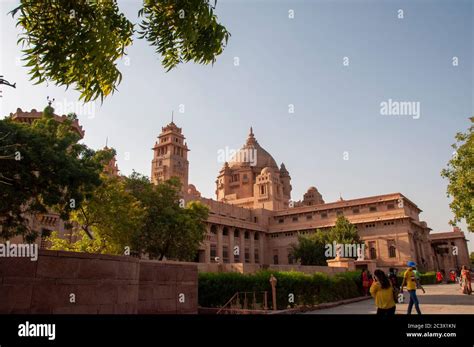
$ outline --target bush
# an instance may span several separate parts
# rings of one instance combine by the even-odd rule
[[[360,278],[360,272],[351,272],[341,273],[331,277],[325,274],[317,273],[310,275],[298,272],[282,272],[262,271],[255,274],[225,273],[199,273],[199,306],[204,307],[221,307],[227,303],[236,292],[268,292],[268,307],[272,306],[271,287],[269,280],[272,273],[277,279],[277,309],[283,309],[303,305],[312,305],[356,297],[362,295],[362,288]],[[294,295],[294,303],[289,302],[290,293]]]
[[[422,285],[434,284],[438,283],[436,281],[436,272],[428,272],[424,273],[420,273],[420,281]],[[403,282],[403,276],[405,272],[406,271],[403,271],[398,274],[398,283],[401,285]]]

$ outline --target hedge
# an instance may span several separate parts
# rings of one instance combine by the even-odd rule
[[[199,273],[199,306],[204,307],[223,307],[236,292],[268,292],[268,307],[272,306],[271,287],[269,280],[272,273],[277,279],[277,309],[283,309],[303,305],[311,305],[362,296],[362,288],[360,272],[345,272],[331,276],[321,273],[310,275],[299,272],[284,272],[262,271],[254,274],[228,273]],[[289,302],[290,293],[294,295],[294,302]]]
[[[436,281],[436,272],[428,272],[424,273],[420,273],[420,281],[422,285],[434,284],[438,283]],[[401,285],[403,281],[403,276],[405,272],[406,271],[401,271],[398,275],[398,284]]]

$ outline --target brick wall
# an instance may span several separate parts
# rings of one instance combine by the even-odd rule
[[[183,265],[175,264],[171,265],[150,261],[142,261],[130,257],[41,250],[37,261],[32,261],[28,258],[0,258],[0,313],[76,314],[125,314],[148,313],[197,313],[197,267],[189,264]],[[179,293],[184,293],[184,303],[178,305]],[[150,291],[154,294],[151,298],[147,295]],[[71,302],[72,293],[76,303]],[[175,297],[175,304],[171,303]]]

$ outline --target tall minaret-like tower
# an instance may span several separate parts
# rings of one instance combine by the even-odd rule
[[[185,192],[188,186],[188,177],[189,163],[187,159],[187,153],[189,150],[186,143],[184,142],[185,138],[182,134],[182,129],[176,126],[176,125],[173,121],[163,128],[153,149],[154,155],[152,162],[151,177],[152,182],[155,184],[165,181],[173,177],[177,177],[180,179],[182,186],[182,191]]]

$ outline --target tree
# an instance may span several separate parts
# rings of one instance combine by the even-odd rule
[[[342,244],[351,244],[360,241],[360,239],[355,226],[349,222],[349,220],[343,216],[339,216],[336,221],[335,226],[330,229],[329,233],[328,238],[330,242],[334,242]]]
[[[474,252],[471,252],[470,255],[470,260],[471,266],[474,266]]]
[[[331,245],[334,241],[338,244],[350,244],[361,241],[357,231],[356,227],[352,224],[343,216],[339,216],[336,221],[334,228],[333,226],[327,233],[318,229],[316,232],[307,236],[302,235],[298,236],[298,244],[292,244],[292,255],[298,260],[300,260],[302,265],[315,265],[326,266],[328,258],[325,253],[326,249],[326,245]]]
[[[120,10],[116,0],[21,0],[19,5],[10,12],[13,17],[18,16],[16,25],[23,30],[18,43],[22,44],[26,67],[30,68],[31,78],[36,84],[51,80],[58,85],[72,86],[81,93],[80,98],[86,101],[102,99],[116,90],[122,76],[117,66],[117,61],[126,55],[126,48],[132,44],[135,27]],[[230,35],[224,26],[218,23],[214,12],[216,0],[213,5],[207,0],[184,1],[180,0],[144,0],[138,15],[142,18],[138,30],[139,38],[146,39],[163,58],[163,65],[168,71],[181,62],[193,61],[202,64],[214,63],[217,55],[221,54]]]
[[[453,157],[448,163],[448,167],[442,170],[441,175],[448,179],[447,196],[453,198],[450,207],[455,217],[449,222],[453,225],[455,225],[464,219],[467,223],[468,231],[474,232],[474,143],[474,137],[473,133],[474,127],[474,117],[470,117],[471,125],[466,133],[457,133],[455,137],[456,143],[452,145],[455,151]]]
[[[328,234],[318,229],[316,232],[307,236],[305,235],[298,235],[298,244],[291,244],[292,250],[291,254],[296,260],[300,260],[301,265],[312,265],[327,266],[327,259],[325,256],[325,246],[328,242]]]
[[[154,186],[147,177],[134,172],[130,177],[115,178],[111,177],[102,177],[103,184],[97,188],[90,198],[84,201],[80,208],[72,215],[80,230],[75,232],[76,242],[71,242],[60,239],[56,233],[48,239],[52,244],[52,249],[57,249],[114,254],[124,254],[124,250],[130,249],[131,254],[144,255],[161,260],[165,258],[192,261],[195,257],[198,249],[205,236],[206,231],[204,222],[208,215],[208,208],[199,202],[193,201],[184,207],[180,197],[180,181],[174,178]]]
[[[180,197],[180,182],[176,177],[154,186],[145,176],[134,173],[126,181],[127,188],[143,206],[146,212],[136,243],[139,253],[148,254],[150,258],[156,258],[160,260],[166,258],[190,261],[193,260],[201,243],[204,239],[206,232],[204,223],[208,215],[208,208],[200,202],[192,201],[185,207]]]
[[[140,202],[131,194],[126,189],[126,185],[123,179],[116,177],[110,177],[102,175],[102,183],[71,217],[74,222],[76,222],[84,233],[90,239],[98,239],[103,241],[104,246],[102,250],[107,253],[122,254],[127,250],[133,250],[135,241],[138,233],[142,227],[143,219],[145,215],[145,211]]]
[[[16,235],[22,235],[26,241],[31,242],[38,236],[36,231],[29,228],[28,218],[51,210],[58,213],[63,220],[68,220],[71,212],[80,207],[83,200],[101,183],[99,175],[102,166],[99,160],[95,157],[96,153],[84,145],[78,143],[79,135],[72,130],[72,115],[61,123],[55,120],[53,115],[54,109],[49,106],[44,109],[42,118],[30,124],[19,123],[7,118],[0,121],[0,218],[2,226],[0,233],[0,237],[8,239]]]

